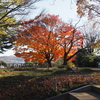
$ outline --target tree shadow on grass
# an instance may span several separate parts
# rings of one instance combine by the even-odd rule
[[[0,78],[0,100],[14,100],[10,98],[13,98],[19,96],[21,96],[21,93],[25,92],[24,91],[23,87],[24,88],[25,88],[29,89],[26,87],[26,83],[24,82],[29,82],[27,81],[33,78],[32,76],[27,76],[20,75],[16,76],[4,77]]]
[[[19,68],[14,68],[14,71],[34,71],[36,69],[33,67],[23,67]]]
[[[56,72],[52,73],[52,75],[56,75],[67,74],[67,71],[65,70],[57,70],[59,71],[54,71]]]
[[[91,74],[95,72],[98,72],[98,70],[94,70],[90,68],[85,68],[83,69],[82,69],[78,71],[80,75],[81,74]]]
[[[12,86],[15,86],[21,83],[22,82],[26,81],[33,78],[32,76],[27,76],[19,75],[17,76],[12,76],[0,78],[0,88],[3,88],[4,86],[4,88]]]
[[[54,75],[71,75],[75,74],[73,75],[78,74],[84,74],[82,75],[87,74],[91,74],[95,72],[100,72],[100,70],[94,70],[90,68],[83,68],[85,69],[77,70],[59,70],[51,74]]]
[[[28,76],[19,75],[17,76],[4,77],[0,79],[0,100],[32,100],[32,98],[35,100],[42,100],[40,99],[35,99],[38,97],[40,98],[39,93],[43,94],[42,93],[41,91],[43,91],[43,93],[45,92],[42,87],[45,85],[41,83],[44,82],[45,84],[45,80],[49,80],[49,78],[44,77],[46,78],[41,77],[35,78],[31,76],[32,77]],[[37,87],[38,85],[38,89]]]
[[[14,71],[29,71],[42,72],[53,72],[53,70],[44,69],[43,71],[43,69],[39,69],[32,67],[25,67],[27,68],[23,67],[25,68],[15,68]]]

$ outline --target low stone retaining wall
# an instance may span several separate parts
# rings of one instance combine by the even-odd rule
[[[90,85],[86,85],[86,86],[81,87],[70,91],[57,96],[46,99],[47,100],[76,100],[74,99],[68,99],[71,98],[69,93],[74,92],[86,92],[93,91],[100,94],[100,88],[98,88],[94,86]],[[73,96],[73,98],[74,98],[74,97]]]

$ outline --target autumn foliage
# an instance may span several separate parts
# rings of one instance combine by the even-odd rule
[[[21,25],[17,31],[17,34],[15,38],[14,45],[15,45],[14,49],[16,52],[15,54],[16,56],[24,58],[27,61],[37,61],[41,63],[44,63],[42,62],[47,61],[50,68],[52,66],[51,63],[51,61],[57,61],[59,58],[64,56],[65,55],[66,57],[65,56],[66,60],[69,55],[69,57],[72,56],[77,50],[77,48],[81,47],[83,38],[82,37],[82,33],[77,30],[73,27],[64,23],[60,18],[59,20],[59,16],[47,14],[46,16],[45,14],[41,16],[38,19],[34,20],[24,21],[22,25],[22,27]],[[71,59],[70,57],[69,61]],[[66,53],[66,55],[64,54]]]
[[[59,37],[60,41],[60,46],[62,47],[63,55],[62,54],[63,60],[64,60],[63,65],[66,65],[68,60],[74,60],[75,56],[76,52],[77,54],[77,49],[80,48],[82,48],[83,42],[83,38],[82,33],[78,30],[76,30],[73,26],[69,25],[68,27],[68,25],[64,25],[62,30],[60,32],[60,39]]]
[[[98,0],[77,0],[77,4],[76,2],[77,8],[77,12],[82,18],[82,16],[86,16],[86,14],[89,20],[90,20],[94,18],[95,18],[95,22],[97,17],[99,18],[100,16],[100,10],[99,12],[100,6],[100,1]],[[97,20],[97,22],[98,22],[98,21]]]
[[[98,42],[92,44],[92,46],[93,48],[98,47],[100,46],[100,40],[96,41]]]

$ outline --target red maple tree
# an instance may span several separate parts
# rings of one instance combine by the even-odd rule
[[[31,24],[30,21],[24,21],[25,25],[24,23],[17,31],[17,36],[15,38],[15,44],[14,42],[15,48],[13,49],[17,52],[15,54],[16,56],[24,58],[27,61],[37,61],[41,63],[44,63],[42,62],[47,61],[50,68],[52,66],[51,63],[51,61],[57,61],[61,55],[60,50],[61,52],[61,48],[58,44],[58,40],[57,38],[58,34],[58,30],[60,26],[61,27],[60,25],[64,23],[61,20],[60,22],[59,16],[51,15],[47,14],[49,15],[43,15],[38,19],[34,21],[33,20]]]
[[[22,22],[25,23],[21,25],[17,31],[17,34],[14,41],[14,46],[15,44],[14,50],[16,51],[15,55],[19,57],[21,57],[25,59],[25,61],[32,61],[32,62],[36,61],[42,63],[45,61],[47,61],[49,67],[53,66],[51,64],[52,61],[57,61],[60,57],[64,57],[64,63],[62,64],[66,64],[66,61],[70,60],[77,50],[77,46],[78,47],[82,45],[82,37],[81,32],[80,32],[73,27],[66,24],[59,19],[59,16],[47,14],[43,14],[43,15],[38,18],[39,19],[26,21]]]
[[[80,48],[82,48],[83,44],[83,39],[84,39],[81,32],[80,31],[75,29],[72,25],[67,25],[65,24],[61,30],[60,33],[59,37],[60,41],[60,46],[62,47],[63,53],[62,58],[63,56],[63,65],[66,65],[67,63],[67,61],[72,60],[74,60],[75,56],[79,51],[77,50]]]

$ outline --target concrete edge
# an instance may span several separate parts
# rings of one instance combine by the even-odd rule
[[[90,91],[92,87],[92,85],[87,85],[80,87],[76,89],[63,93],[63,94],[52,97],[51,97],[47,99],[44,100],[67,100],[68,96],[68,93],[73,92],[80,92],[85,91],[83,92],[88,91]]]
[[[93,85],[92,87],[92,91],[94,91],[96,93],[100,95],[100,88]]]

